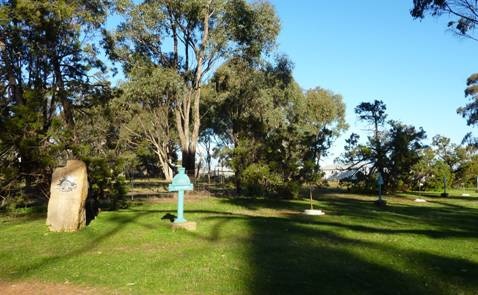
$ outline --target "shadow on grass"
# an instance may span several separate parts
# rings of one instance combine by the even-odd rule
[[[296,210],[300,211],[304,210],[305,204],[288,200],[277,199],[257,198],[240,196],[238,197],[234,197],[222,198],[220,199],[223,203],[236,205],[237,206],[243,207],[249,210],[257,210],[262,208],[266,208],[278,210]]]
[[[361,224],[337,223],[329,224],[335,226],[358,231],[380,233],[389,233],[420,234],[435,238],[457,237],[472,238],[478,238],[478,209],[437,201],[429,201],[430,203],[440,205],[439,207],[415,206],[414,202],[409,205],[399,204],[392,204],[383,208],[376,207],[373,203],[376,197],[369,197],[370,200],[357,199],[350,197],[338,197],[327,195],[320,198],[320,204],[314,203],[315,207],[320,208],[333,215],[359,219],[376,221],[377,226],[371,227]],[[225,202],[244,207],[250,210],[257,210],[267,208],[278,210],[285,209],[292,209],[299,213],[306,209],[308,205],[304,203],[278,200],[238,198],[222,199]],[[321,220],[316,222],[324,224]]]
[[[282,294],[301,293],[312,294],[316,293],[327,294],[449,294],[449,291],[427,280],[427,271],[420,272],[408,271],[399,267],[391,267],[381,259],[392,259],[397,255],[401,255],[403,260],[407,260],[409,269],[434,269],[435,274],[434,278],[441,277],[446,280],[450,280],[452,275],[464,279],[454,284],[461,284],[469,290],[477,290],[478,284],[474,278],[478,273],[478,265],[462,259],[456,259],[396,248],[386,248],[379,244],[361,241],[342,237],[330,231],[326,231],[310,227],[305,228],[296,223],[292,223],[282,220],[257,220],[251,220],[250,224],[254,229],[254,235],[251,242],[251,261],[254,265],[256,272],[254,281],[251,285],[251,293],[258,294]],[[462,273],[461,268],[466,268],[468,272]]]
[[[412,195],[418,197],[424,197],[437,199],[450,200],[472,201],[478,201],[478,197],[472,196],[465,196],[457,195],[452,193],[447,197],[443,197],[441,196],[441,192],[420,192],[415,191],[411,192],[407,192],[398,195],[404,195],[404,196],[408,195]]]
[[[395,204],[379,210],[372,203],[374,198],[357,199],[345,197],[324,196],[320,198],[320,206],[337,219],[323,219],[294,215],[287,217],[267,217],[212,210],[187,210],[187,214],[197,214],[198,220],[211,221],[210,231],[185,232],[192,237],[212,242],[220,242],[228,223],[245,220],[251,231],[251,235],[237,240],[238,243],[246,243],[250,249],[247,258],[253,272],[249,277],[248,288],[240,293],[263,294],[432,294],[471,293],[478,288],[478,264],[464,258],[458,258],[452,253],[437,253],[428,249],[419,250],[374,240],[361,239],[361,235],[390,235],[390,239],[396,239],[398,235],[415,235],[434,238],[469,238],[478,239],[476,224],[478,213],[476,209],[463,207],[457,208],[443,205],[432,207]],[[55,255],[27,265],[19,266],[16,273],[9,275],[11,279],[25,278],[51,264],[77,256],[93,249],[102,242],[124,230],[125,226],[132,223],[154,231],[157,227],[138,219],[153,214],[175,213],[175,210],[159,210],[145,208],[129,208],[107,217],[113,224],[113,228],[92,239],[85,245],[62,255]],[[259,200],[240,198],[224,198],[219,201],[250,210],[269,209],[302,211],[307,205],[302,202]]]
[[[76,257],[93,250],[101,243],[111,237],[121,232],[128,224],[135,224],[149,230],[156,230],[161,226],[168,226],[169,221],[164,221],[155,225],[142,222],[138,219],[154,214],[158,214],[175,213],[175,210],[150,210],[130,208],[124,210],[116,211],[116,213],[108,217],[108,221],[114,224],[113,228],[98,236],[92,239],[83,246],[72,250],[64,254],[59,254],[46,257],[40,260],[25,265],[21,265],[5,277],[12,280],[27,278],[33,275],[41,269],[50,265]],[[198,238],[203,238],[212,241],[218,241],[222,227],[232,219],[224,219],[217,222],[214,226],[209,236],[203,236],[197,235]],[[188,210],[187,214],[202,214],[210,216],[230,216],[234,214],[226,212],[209,210]],[[2,224],[2,227],[14,226],[20,222],[31,221],[45,218],[45,216],[35,216],[31,215],[28,219],[24,218],[13,221],[8,221],[7,224]],[[73,233],[51,233],[58,234],[68,235]]]
[[[423,237],[439,239],[448,238],[465,238],[478,239],[477,223],[478,211],[472,208],[436,207],[422,207],[411,205],[393,205],[380,210],[373,206],[372,201],[343,198],[323,197],[320,204],[329,212],[339,213],[347,219],[355,217],[354,221],[337,222],[323,219],[295,216],[289,218],[265,217],[248,217],[248,223],[253,231],[250,243],[251,247],[249,259],[255,271],[253,279],[250,283],[250,294],[293,294],[297,293],[314,294],[445,294],[456,293],[471,294],[478,289],[478,264],[464,258],[458,258],[452,253],[431,254],[427,248],[422,251],[410,249],[399,244],[395,246],[386,246],[379,241],[372,242],[340,235],[344,230],[357,236],[375,234],[390,235],[391,239],[396,239],[398,235],[417,235],[419,239]],[[279,209],[292,207],[281,201],[234,199],[224,200],[254,210],[269,208]],[[291,204],[294,209],[304,209],[304,204]],[[356,221],[365,219],[371,220],[362,224]]]
[[[38,261],[36,261],[26,265],[21,265],[6,276],[7,278],[13,280],[27,278],[33,275],[41,269],[49,265],[81,255],[94,249],[102,242],[122,231],[124,227],[128,224],[134,223],[150,229],[156,229],[148,225],[138,222],[138,218],[143,217],[149,214],[158,213],[155,211],[148,212],[142,211],[131,214],[119,214],[110,216],[109,219],[115,223],[114,227],[110,230],[92,239],[83,246],[72,250],[64,254],[59,254],[46,257]],[[51,233],[54,234],[62,234],[66,235],[75,233]],[[173,212],[169,210],[164,210],[163,213]]]

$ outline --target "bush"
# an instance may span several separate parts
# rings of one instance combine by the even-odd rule
[[[245,189],[245,193],[249,195],[259,195],[271,197],[290,198],[297,198],[299,195],[301,187],[301,183],[297,181],[284,181],[281,175],[272,171],[268,165],[260,163],[254,163],[245,168],[241,175],[241,183]]]
[[[287,182],[282,184],[279,188],[278,195],[285,198],[291,198],[295,199],[299,197],[300,191],[302,187],[301,183],[297,181],[289,181]]]
[[[271,188],[271,174],[268,166],[259,163],[255,163],[246,167],[242,172],[240,178],[241,184],[244,186],[246,194],[251,195],[261,195],[270,192]]]
[[[88,159],[83,159],[87,165],[88,169],[89,192],[89,196],[99,203],[101,208],[113,210],[126,207],[126,200],[125,200],[127,192],[126,184],[126,180],[123,174],[124,162],[120,159],[113,160],[109,158],[86,158]]]

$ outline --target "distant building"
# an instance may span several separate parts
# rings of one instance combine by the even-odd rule
[[[352,180],[356,178],[356,174],[361,170],[365,173],[367,173],[370,167],[366,167],[362,169],[351,169],[347,169],[347,166],[336,164],[332,164],[330,165],[325,165],[325,166],[321,168],[324,173],[324,177],[326,180],[333,181],[339,181],[345,179],[352,179]]]

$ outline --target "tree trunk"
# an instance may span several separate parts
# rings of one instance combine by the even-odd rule
[[[182,150],[182,165],[186,170],[187,175],[191,177],[194,177],[195,175],[195,148],[194,150],[190,149],[184,149],[186,150]]]
[[[236,193],[239,194],[242,192],[242,188],[241,179],[240,180],[241,176],[241,173],[238,171],[236,171],[235,174],[235,179]]]
[[[195,161],[196,149],[199,136],[200,124],[200,105],[201,83],[203,75],[203,64],[209,36],[209,6],[212,2],[209,2],[203,21],[204,29],[200,47],[196,52],[196,56],[197,66],[195,72],[194,80],[191,89],[183,103],[183,108],[182,112],[179,108],[176,112],[176,124],[181,144],[182,154],[182,163],[185,168],[188,175],[194,177],[195,173]],[[190,123],[192,123],[192,130],[190,130]]]
[[[56,96],[58,97],[63,109],[63,116],[69,130],[73,131],[74,126],[73,113],[71,102],[69,101],[66,93],[62,74],[59,62],[57,58],[55,57],[53,62],[55,77],[56,90],[58,95]]]

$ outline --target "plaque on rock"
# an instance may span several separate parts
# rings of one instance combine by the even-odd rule
[[[88,185],[86,164],[82,161],[78,160],[69,160],[65,167],[56,168],[52,175],[50,191],[50,197],[48,205],[47,225],[50,231],[55,231],[59,232],[63,231],[68,232],[78,231],[86,226],[85,202],[88,194]]]

